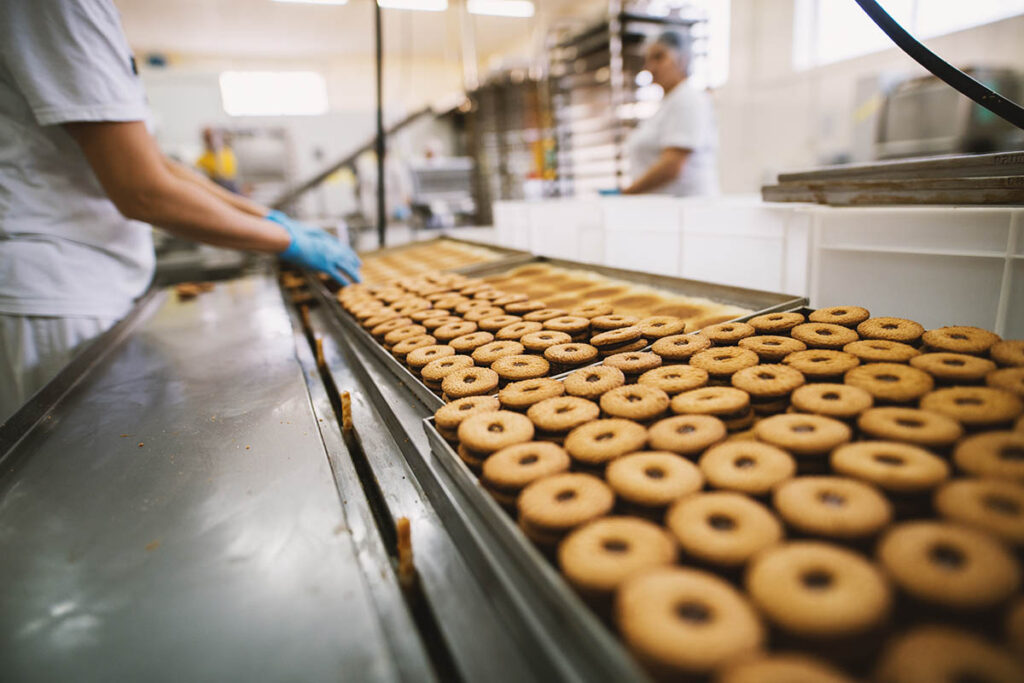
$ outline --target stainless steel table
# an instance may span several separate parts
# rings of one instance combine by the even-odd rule
[[[190,302],[178,302],[163,292],[121,335],[113,349],[0,456],[0,681],[213,681],[430,680],[434,673],[392,572],[380,538],[365,522],[370,517],[334,422],[317,417],[308,385],[308,348],[297,341],[278,287],[270,277],[253,277],[224,284]]]

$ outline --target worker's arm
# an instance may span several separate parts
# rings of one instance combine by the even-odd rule
[[[623,194],[641,194],[654,191],[677,178],[681,172],[690,154],[690,150],[679,148],[665,148],[661,152],[656,162],[641,176],[631,185],[623,190]]]
[[[347,281],[358,281],[359,259],[351,249],[323,231],[303,225],[276,211],[264,217],[239,209],[208,190],[172,171],[142,122],[76,122],[63,125],[80,147],[106,193],[121,213],[127,217],[157,225],[179,236],[222,247],[276,253],[289,262],[327,272],[343,284]]]
[[[183,180],[192,183],[239,210],[254,216],[264,218],[270,213],[270,209],[250,200],[244,196],[228,191],[202,174],[180,163],[164,157],[165,164],[172,174]]]

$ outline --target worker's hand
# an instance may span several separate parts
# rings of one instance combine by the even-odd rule
[[[297,265],[311,268],[326,273],[343,285],[361,281],[359,274],[360,260],[352,249],[324,230],[303,224],[278,211],[272,211],[266,218],[286,229],[291,237],[291,245],[279,255],[284,261]]]

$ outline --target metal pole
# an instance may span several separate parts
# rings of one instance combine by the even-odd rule
[[[379,2],[374,1],[375,15],[376,59],[376,123],[377,131],[376,144],[377,166],[377,185],[378,241],[379,247],[383,248],[386,241],[385,237],[387,222],[385,194],[385,132],[383,120],[383,55],[382,32],[382,13]]]

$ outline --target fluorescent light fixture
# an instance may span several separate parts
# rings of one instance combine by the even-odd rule
[[[430,11],[445,11],[448,6],[447,0],[377,0],[380,8],[393,9]]]
[[[326,5],[343,5],[347,4],[349,0],[272,0],[275,2],[284,3],[303,4]]]
[[[535,10],[532,0],[468,0],[467,4],[468,10],[471,14],[524,18],[533,17]]]

